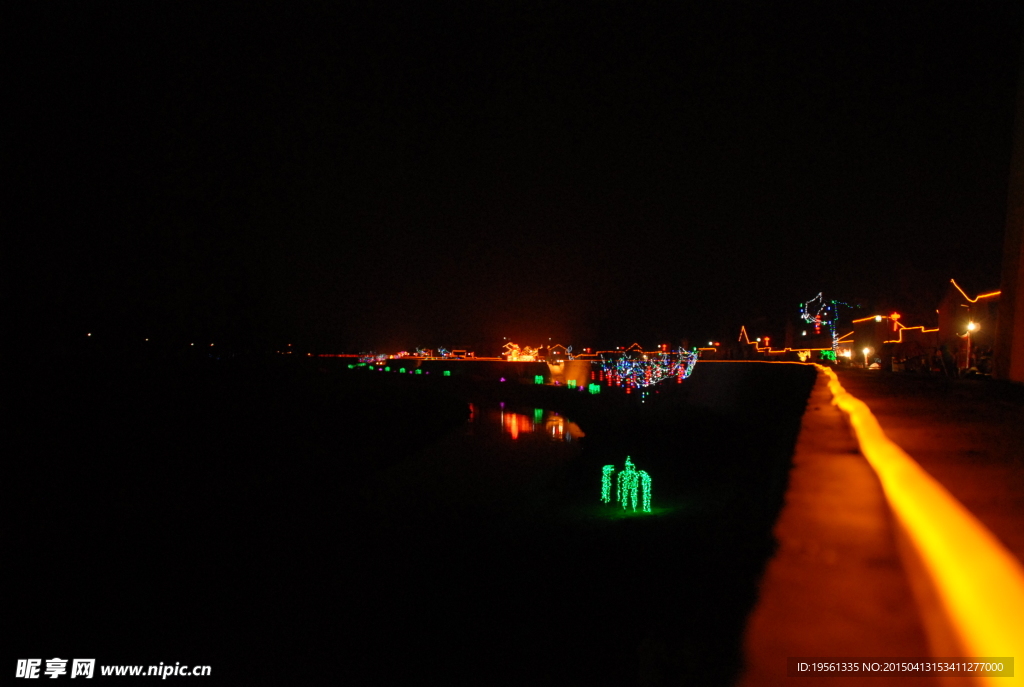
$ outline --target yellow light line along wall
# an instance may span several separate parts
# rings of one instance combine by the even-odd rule
[[[1015,657],[1014,678],[979,678],[976,684],[1009,685],[1024,684],[1023,667],[1018,663],[1024,656],[1024,567],[996,538],[986,527],[906,453],[886,436],[867,405],[847,392],[832,369],[818,365],[819,372],[828,376],[834,403],[847,415],[862,452],[878,476],[891,509],[916,560],[908,562],[908,568],[922,570],[939,608],[939,618],[947,627],[929,626],[928,619],[931,609],[922,609],[929,638],[945,655],[968,657]],[[954,655],[945,653],[954,648],[959,649]],[[948,638],[954,639],[955,647],[948,645]]]

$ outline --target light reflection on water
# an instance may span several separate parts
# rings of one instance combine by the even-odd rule
[[[502,403],[497,406],[484,406],[472,403],[469,406],[469,431],[474,434],[476,427],[489,434],[498,428],[502,437],[513,441],[526,440],[534,441],[541,440],[569,443],[582,438],[584,433],[577,424],[556,412],[539,408],[524,411],[520,408],[513,410]]]

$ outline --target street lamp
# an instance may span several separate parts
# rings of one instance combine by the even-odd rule
[[[966,334],[967,346],[965,368],[965,375],[970,368],[971,350],[971,334],[979,329],[979,325],[973,321],[969,321],[967,327],[967,332]]]
[[[868,361],[868,356],[872,349],[869,347],[865,347],[862,351],[864,355],[865,361],[865,368],[867,369],[869,368]]]

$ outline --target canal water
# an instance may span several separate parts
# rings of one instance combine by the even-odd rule
[[[357,574],[362,592],[349,608],[350,618],[368,632],[352,664],[353,677],[364,670],[378,670],[384,683],[412,679],[417,671],[445,675],[456,683],[501,684],[657,684],[687,677],[708,685],[728,684],[738,669],[742,624],[755,596],[756,578],[771,549],[770,529],[776,473],[765,436],[763,456],[750,451],[748,429],[699,411],[632,426],[580,426],[571,418],[546,409],[472,403],[466,423],[409,459],[375,474],[361,492],[360,519],[370,537],[358,538],[363,561]],[[627,457],[652,476],[652,513],[644,514],[600,501],[602,466],[613,465],[620,471]]]
[[[21,485],[11,504],[16,515],[12,587],[21,590],[11,615],[17,657],[94,656],[104,664],[211,664],[221,684],[301,683],[411,684],[429,680],[451,684],[522,685],[730,684],[739,667],[742,632],[761,571],[773,551],[771,528],[781,503],[792,448],[809,384],[770,365],[734,394],[739,410],[715,412],[689,406],[620,404],[609,393],[596,396],[556,389],[543,397],[573,399],[573,405],[500,402],[503,386],[478,399],[441,380],[426,385],[264,366],[186,374],[128,372],[112,380],[107,369],[50,383],[23,405],[12,484]],[[621,469],[627,456],[652,478],[653,512],[641,515],[600,501],[602,466]]]

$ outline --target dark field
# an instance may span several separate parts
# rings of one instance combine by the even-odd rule
[[[721,364],[641,406],[610,393],[595,397],[562,389],[474,384],[448,379],[400,378],[280,359],[130,368],[99,361],[21,376],[7,483],[13,517],[8,559],[13,658],[97,658],[97,665],[175,663],[213,666],[209,684],[400,684],[424,681],[464,684],[728,684],[740,668],[741,629],[755,599],[757,581],[774,545],[771,535],[814,368],[782,365]],[[587,434],[573,449],[553,442],[530,450],[464,432],[469,401],[561,410]],[[598,503],[601,465],[622,465],[627,454],[653,477],[654,514],[624,517],[620,508]],[[741,376],[730,393],[742,410],[714,410],[686,403],[687,386],[702,374]]]

